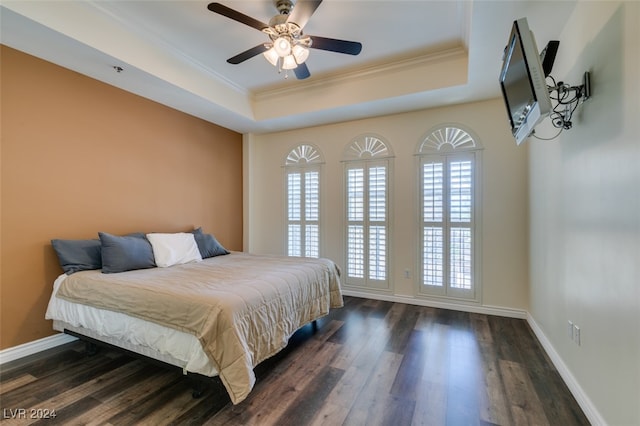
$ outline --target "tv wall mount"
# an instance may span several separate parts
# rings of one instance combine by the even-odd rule
[[[550,113],[550,118],[553,126],[562,130],[566,130],[571,129],[573,114],[579,105],[591,97],[591,87],[590,74],[587,70],[583,75],[583,81],[581,85],[575,86],[570,85],[561,81],[556,82],[552,75],[547,75],[547,79],[551,80],[554,85],[547,85],[552,103],[555,102]]]

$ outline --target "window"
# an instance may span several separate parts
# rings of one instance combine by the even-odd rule
[[[346,147],[344,158],[345,163],[346,247],[346,274],[345,285],[383,289],[389,288],[389,201],[389,174],[391,153],[388,144],[376,136],[368,135],[357,138]]]
[[[429,134],[421,143],[419,147],[420,231],[419,257],[420,261],[420,293],[426,294],[477,300],[479,294],[476,267],[479,250],[477,226],[480,200],[478,186],[479,152],[476,141],[466,131],[454,126],[442,126]]]
[[[320,257],[320,164],[322,164],[322,158],[317,148],[308,144],[302,144],[290,151],[285,160],[286,179],[287,245],[286,251],[288,256],[309,257]]]

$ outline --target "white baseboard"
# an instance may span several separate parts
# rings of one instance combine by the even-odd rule
[[[592,425],[607,425],[606,421],[602,417],[597,409],[583,390],[573,375],[542,330],[531,315],[527,313],[527,321],[536,336],[540,342],[565,383],[588,419]]]
[[[375,293],[361,292],[349,289],[343,289],[343,294],[349,296],[394,302],[421,306],[425,306],[446,309],[468,312],[507,317],[523,319],[527,319],[527,312],[523,310],[501,307],[482,305],[475,305],[459,303],[452,301],[443,301],[428,299],[421,299],[408,296]]]
[[[59,333],[54,335],[43,338],[30,342],[13,347],[8,348],[0,351],[0,365],[12,361],[49,349],[78,340],[74,337],[63,333]]]

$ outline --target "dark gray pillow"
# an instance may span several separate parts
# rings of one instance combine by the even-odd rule
[[[61,267],[65,273],[69,275],[79,271],[102,269],[101,241],[97,239],[85,240],[72,240],[54,239],[50,241],[56,253]]]
[[[117,236],[102,232],[99,232],[99,236],[102,246],[102,273],[115,273],[138,269],[144,269],[151,268],[156,266],[152,247],[144,234],[133,234],[125,236]]]
[[[203,259],[216,256],[230,254],[217,240],[213,235],[204,233],[201,228],[197,228],[192,232],[196,241],[198,248]]]

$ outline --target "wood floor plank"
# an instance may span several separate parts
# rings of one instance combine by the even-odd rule
[[[500,374],[496,352],[492,333],[487,315],[471,313],[469,316],[471,328],[475,334],[479,347],[482,360],[482,365],[481,386],[483,389],[480,395],[480,420],[488,424],[508,425],[513,423],[505,394],[505,389]]]
[[[501,359],[522,363],[527,362],[527,357],[523,357],[518,343],[519,339],[514,326],[514,322],[519,322],[524,320],[499,317],[497,316],[489,316],[488,318],[490,327],[497,353],[497,356]]]
[[[402,362],[396,375],[391,390],[391,394],[398,397],[409,398],[416,401],[419,389],[422,384],[422,377],[426,361],[427,352],[426,341],[426,334],[422,331],[413,329],[409,335],[405,353]]]
[[[474,313],[470,313],[469,316],[470,326],[474,333],[478,342],[482,343],[486,343],[490,344],[493,343],[493,338],[489,324],[488,317],[487,315],[480,314]]]
[[[417,401],[392,395],[387,395],[380,403],[374,406],[367,420],[367,425],[380,426],[392,425],[397,426],[407,426],[411,425],[415,409],[416,402]]]
[[[83,351],[84,343],[76,341],[22,358],[9,363],[0,365],[0,381],[10,380],[13,377],[28,373],[38,378],[52,374],[58,371],[63,371],[77,364],[80,360],[84,359],[86,355]]]
[[[194,400],[198,402],[188,410],[184,412],[171,423],[175,425],[201,425],[206,424],[207,421],[215,416],[225,405],[229,404],[229,399],[223,401],[219,398],[212,398],[206,394],[199,398]]]
[[[513,321],[511,324],[513,328],[513,337],[516,343],[516,345],[522,357],[526,359],[526,365],[529,370],[542,371],[550,369],[555,370],[550,360],[540,344],[535,338],[533,332],[529,326],[523,319],[519,321]]]
[[[255,421],[259,420],[260,424],[279,424],[278,419],[283,415],[285,411],[290,410],[295,401],[305,394],[306,387],[315,379],[317,375],[321,375],[327,359],[331,359],[340,347],[330,342],[326,342],[316,352],[295,365],[291,370],[276,383],[271,384],[269,387],[264,387],[264,391],[272,397],[276,394],[278,402],[265,409],[265,406],[258,406],[254,417]]]
[[[303,425],[311,424],[315,414],[319,411],[324,404],[329,394],[344,374],[344,370],[342,370],[327,366],[320,371],[309,384],[308,383],[298,397],[290,404],[288,408],[279,418],[275,424],[285,425],[294,424],[302,426]]]
[[[507,397],[514,422],[517,425],[536,425],[545,426],[550,424],[544,412],[542,405],[524,368],[518,363],[507,360],[500,360],[499,366],[504,383]]]
[[[381,318],[379,319],[386,317],[389,311],[393,305],[393,302],[377,300],[375,306],[370,315],[370,317],[375,318]]]
[[[402,314],[398,320],[393,326],[391,330],[391,334],[386,350],[398,353],[403,353],[407,344],[410,335],[418,319],[420,312],[420,307],[413,305],[404,305],[404,309]]]
[[[91,357],[81,359],[84,362],[77,362],[64,371],[56,370],[51,374],[47,375],[42,375],[41,379],[37,381],[38,386],[34,388],[26,386],[21,387],[12,392],[4,395],[2,399],[3,403],[10,407],[15,407],[30,408],[39,401],[47,400],[62,392],[66,389],[74,387],[103,374],[128,362],[127,357],[121,357],[111,360],[107,360]]]
[[[37,378],[30,374],[23,374],[21,375],[9,380],[0,382],[0,395],[16,389],[27,384],[37,380]]]
[[[149,393],[138,398],[135,405],[126,410],[122,410],[108,420],[109,422],[117,425],[164,424],[170,423],[173,419],[160,417],[157,415],[169,413],[171,409],[175,410],[180,401],[185,401],[184,395],[191,398],[191,390],[188,382],[181,377],[174,375],[160,386]]]
[[[467,328],[456,327],[449,327],[449,334],[448,343],[449,347],[447,412],[447,423],[454,424],[471,424],[478,420],[480,410],[480,402],[482,389],[480,377],[483,369],[483,365],[478,345],[473,332]],[[467,320],[462,315],[460,319]]]
[[[435,425],[447,425],[446,412],[448,394],[445,387],[429,381],[423,383],[419,393],[411,424],[428,426]]]
[[[101,425],[110,422],[110,419],[122,412],[127,412],[133,409],[159,388],[175,380],[177,376],[175,371],[159,369],[157,366],[147,366],[134,375],[128,377],[121,382],[119,386],[107,386],[103,390],[92,395],[95,399],[101,401],[101,405],[80,415],[78,420],[87,425]]]
[[[450,356],[447,342],[451,326],[435,321],[435,318],[428,328],[422,328],[422,331],[428,330],[428,337],[424,343],[424,365],[420,380],[420,385],[417,391],[415,409],[412,424],[417,425],[446,425],[446,417],[448,393],[448,375]]]
[[[584,425],[588,424],[588,420],[580,409],[575,399],[572,395],[556,370],[547,369],[542,371],[538,370],[530,371],[529,375],[536,393],[539,395],[543,394],[548,396],[540,400],[547,418],[552,419],[556,422],[563,424],[580,424]]]
[[[376,367],[372,372],[367,382],[358,395],[353,406],[343,424],[346,425],[358,425],[371,424],[376,421],[375,414],[376,407],[380,404],[386,402],[389,398],[392,385],[402,360],[403,356],[394,352],[384,351],[379,358],[379,362]]]
[[[147,412],[142,412],[134,419],[136,424],[146,424],[153,425],[170,424],[175,423],[175,420],[198,405],[199,400],[192,397],[192,390],[188,381],[168,383],[164,388],[155,392],[153,396],[146,402],[145,411]],[[120,420],[112,417],[111,421],[119,424],[123,424]]]
[[[314,419],[312,424],[340,424],[345,420],[355,401],[354,396],[359,394],[369,379],[375,366],[379,364],[379,359],[385,349],[391,333],[391,329],[401,316],[389,314],[389,309],[385,308],[386,316],[385,321],[378,321],[376,316],[370,318],[369,322],[372,326],[364,341],[360,340],[356,343],[351,342],[336,355],[331,365],[336,368],[346,369],[345,373],[327,398],[327,404],[319,410]],[[356,345],[356,350],[351,348]],[[358,355],[353,357],[354,352]]]
[[[483,361],[483,377],[481,377],[483,390],[481,393],[480,410],[480,419],[485,422],[491,424],[507,425],[513,424],[513,420],[508,405],[506,394],[495,353],[493,346],[483,341],[480,345]]]
[[[434,323],[435,323],[438,309],[431,307],[422,307],[419,311],[419,315],[416,321],[414,328],[417,330],[427,330],[433,327]]]
[[[336,404],[333,399],[332,401],[327,401],[315,415],[310,424],[312,426],[341,425],[343,424],[350,410],[350,406],[346,408],[344,405]]]
[[[389,331],[383,324],[383,320],[373,319],[368,319],[368,327],[365,329],[360,329],[358,334],[347,344],[343,344],[341,349],[332,360],[331,365],[335,368],[347,370],[356,360],[369,359],[372,352],[379,353],[383,350],[386,345],[390,335]]]
[[[218,419],[210,424],[226,424],[232,420],[240,421],[244,424],[254,423],[259,424],[277,424],[277,420],[289,407],[304,390],[308,383],[320,372],[320,368],[327,364],[327,360],[331,359],[340,346],[328,341],[318,340],[304,350],[305,356],[293,358],[285,374],[271,375],[255,386],[250,398],[242,402],[229,411],[223,410]],[[267,400],[278,400],[277,404],[268,403]]]
[[[396,325],[403,317],[403,313],[406,306],[399,305],[378,304],[374,314],[367,317],[365,323],[359,321],[354,324],[351,320],[344,329],[355,330],[351,332],[343,332],[343,334],[349,334],[351,338],[342,340],[344,348],[337,353],[331,364],[333,367],[345,370],[349,369],[353,364],[360,365],[364,362],[372,364],[375,360],[388,344],[392,336],[393,330]],[[379,319],[379,314],[384,312],[385,316]]]
[[[60,421],[65,418],[72,419],[79,412],[81,413],[92,408],[101,402],[95,399],[86,397],[106,386],[114,384],[121,384],[123,377],[127,377],[139,369],[145,362],[140,360],[133,360],[121,366],[120,366],[75,387],[70,387],[63,392],[56,394],[50,398],[40,401],[28,408],[32,410],[45,412],[55,406],[56,416],[56,421]],[[36,423],[36,419],[27,419],[23,424],[27,424]],[[80,404],[80,408],[75,404]]]
[[[450,361],[450,357],[448,341],[450,333],[450,327],[439,323],[434,323],[425,342],[425,364],[421,380],[430,382],[442,387],[446,387],[448,382],[448,376],[447,372]]]

